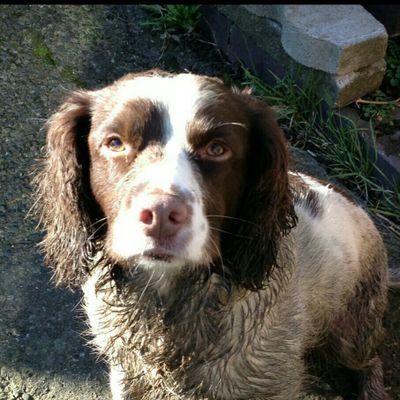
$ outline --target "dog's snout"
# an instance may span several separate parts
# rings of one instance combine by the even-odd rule
[[[150,236],[162,240],[176,235],[181,228],[187,221],[189,217],[189,210],[183,199],[175,195],[165,194],[161,195],[156,194],[145,196],[144,202],[139,214],[139,220],[143,226],[143,230],[146,236]]]

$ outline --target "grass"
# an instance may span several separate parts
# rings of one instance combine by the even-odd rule
[[[179,34],[189,35],[194,33],[198,24],[201,15],[199,10],[201,6],[199,5],[193,5],[175,4],[173,5],[143,5],[144,9],[148,11],[150,17],[148,21],[143,22],[143,26],[149,26],[156,31],[160,31],[165,35],[174,35],[177,39]]]
[[[292,137],[296,142],[297,145],[304,146],[307,141],[308,134],[314,127],[320,114],[320,110],[322,105],[320,96],[318,96],[318,80],[311,76],[306,77],[308,83],[304,87],[299,86],[294,77],[296,73],[286,76],[281,80],[274,74],[270,72],[275,81],[274,85],[267,85],[260,79],[252,74],[246,69],[242,67],[244,74],[244,79],[243,84],[252,88],[253,95],[263,98],[276,111],[281,125],[290,137],[292,132],[296,132],[296,138]]]
[[[243,67],[244,77],[243,84],[252,88],[255,95],[261,97],[276,110],[280,124],[284,129],[294,144],[311,149],[324,160],[331,175],[341,181],[359,196],[364,199],[368,208],[374,213],[382,217],[392,219],[396,224],[400,222],[400,186],[393,185],[390,189],[383,187],[378,178],[385,176],[379,169],[376,164],[377,156],[375,145],[368,146],[362,138],[360,129],[355,126],[354,122],[341,116],[335,111],[323,106],[318,90],[320,86],[318,80],[313,78],[312,73],[305,79],[305,83],[301,88],[296,82],[295,75],[285,77],[281,79],[273,75],[277,83],[272,86],[267,85]],[[375,138],[373,127],[371,126],[372,137],[370,139],[374,145]]]

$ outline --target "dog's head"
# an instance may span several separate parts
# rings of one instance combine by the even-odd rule
[[[276,261],[279,238],[293,225],[295,219],[288,185],[286,144],[282,132],[265,104],[246,93],[228,89],[218,79],[190,74],[172,74],[154,70],[138,74],[130,74],[100,90],[75,92],[49,120],[46,153],[36,178],[36,203],[46,235],[43,242],[48,262],[54,267],[56,283],[80,284],[99,250],[112,262],[127,268],[138,265],[165,272],[176,271],[185,266],[206,267],[222,265],[231,280],[248,288],[260,287]]]

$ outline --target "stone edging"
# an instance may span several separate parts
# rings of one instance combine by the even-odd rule
[[[287,6],[223,5],[215,6],[203,5],[202,12],[214,36],[215,43],[232,62],[238,60],[269,84],[273,84],[273,77],[267,72],[270,70],[279,77],[283,77],[285,73],[295,70],[306,76],[310,72],[310,68],[295,61],[284,49],[282,36],[283,32],[282,21],[289,18],[295,7],[305,7],[307,6]],[[380,86],[385,69],[381,64],[386,51],[387,35],[384,26],[377,21],[361,6],[351,6],[353,14],[361,18],[365,18],[372,26],[371,39],[363,44],[364,47],[370,45],[375,52],[375,58],[368,60],[376,65],[368,72],[365,65],[361,65],[360,70],[365,70],[360,76],[366,84],[350,94],[348,89],[343,81],[349,80],[354,71],[347,71],[344,60],[337,56],[336,61],[340,61],[342,66],[340,71],[346,73],[341,75],[332,74],[333,69],[329,70],[329,66],[325,65],[326,71],[313,69],[314,76],[325,83],[321,95],[330,103],[338,106],[345,105]],[[380,182],[386,187],[392,187],[392,182],[400,183],[400,162],[397,158],[388,156],[378,149],[377,165],[387,178],[379,178]],[[365,129],[361,120],[354,115],[345,111],[346,116],[352,119],[358,127]],[[360,52],[360,46],[354,46],[357,55],[365,54],[365,48]],[[330,99],[325,96],[330,91]],[[370,143],[371,152],[375,151]],[[345,10],[341,9],[342,17]],[[314,38],[310,43],[316,43]],[[302,12],[307,11],[303,8]],[[342,7],[351,7],[347,5]]]

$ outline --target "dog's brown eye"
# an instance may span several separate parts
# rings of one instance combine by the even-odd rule
[[[225,152],[225,149],[220,143],[216,142],[212,142],[207,148],[207,155],[213,157],[218,157],[222,156]]]
[[[203,151],[203,157],[208,159],[217,161],[221,161],[225,160],[230,157],[231,153],[231,151],[229,147],[223,142],[218,140],[213,140],[207,145]]]
[[[121,139],[117,137],[113,137],[108,140],[108,144],[107,144],[109,149],[116,152],[121,152],[125,150],[125,146]]]

